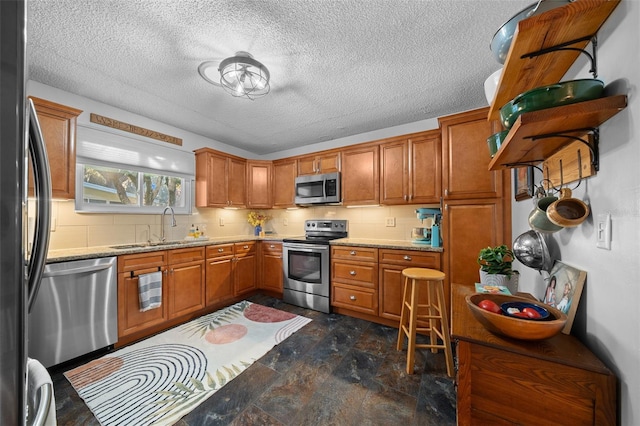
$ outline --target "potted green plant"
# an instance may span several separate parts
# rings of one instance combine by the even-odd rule
[[[506,286],[513,295],[518,291],[519,272],[512,269],[512,264],[514,257],[512,250],[503,244],[503,245],[492,247],[488,247],[481,249],[478,255],[477,261],[480,266],[480,283],[484,285]]]

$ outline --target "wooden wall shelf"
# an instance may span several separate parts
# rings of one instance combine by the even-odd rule
[[[566,146],[572,144],[573,140],[563,137],[547,137],[543,139],[535,139],[540,135],[563,134],[581,138],[588,142],[587,134],[615,115],[627,106],[627,95],[617,95],[599,99],[526,113],[519,116],[499,150],[489,164],[489,170],[497,170],[522,166],[528,164],[536,164],[545,160]]]
[[[564,44],[576,40],[581,40],[571,45],[572,48],[584,49],[621,0],[577,0],[567,5],[556,8],[539,15],[520,21],[515,32],[512,43],[489,114],[489,120],[499,119],[500,108],[519,94],[533,88],[556,83],[561,80],[580,54],[578,51],[561,50],[531,58],[525,57],[530,53]]]

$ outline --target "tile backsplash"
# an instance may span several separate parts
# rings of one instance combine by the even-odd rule
[[[121,244],[151,241],[159,241],[161,232],[161,215],[139,214],[113,214],[75,213],[73,201],[54,201],[52,208],[52,230],[49,248],[52,250]],[[398,240],[411,240],[411,228],[422,226],[421,221],[416,217],[415,209],[424,205],[411,206],[385,206],[348,208],[337,206],[324,206],[282,210],[276,209],[263,211],[272,217],[265,225],[265,231],[287,236],[300,235],[304,234],[304,221],[308,219],[345,219],[349,221],[349,236],[353,238],[368,238]],[[206,236],[215,237],[253,235],[253,229],[247,221],[247,209],[234,210],[211,208],[194,209],[192,215],[176,215],[177,227],[171,227],[169,218],[165,217],[165,235],[167,240],[179,240],[187,236],[192,224],[198,227]],[[388,218],[393,218],[394,226],[386,226]]]

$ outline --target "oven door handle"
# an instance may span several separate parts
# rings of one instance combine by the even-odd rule
[[[298,251],[311,252],[317,252],[321,250],[324,251],[328,251],[329,247],[330,246],[319,245],[299,244],[291,243],[287,243],[284,245],[284,249],[294,249]]]

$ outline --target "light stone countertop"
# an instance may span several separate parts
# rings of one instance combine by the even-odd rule
[[[148,252],[167,250],[172,249],[196,247],[221,244],[225,244],[249,241],[276,241],[280,242],[284,239],[293,236],[273,235],[267,235],[263,237],[248,236],[244,235],[242,236],[216,237],[205,239],[193,240],[168,241],[161,244],[154,242],[149,244],[143,243],[126,243],[103,246],[54,250],[49,250],[47,258],[47,263],[54,263],[103,257],[115,256]],[[119,246],[131,246],[124,248],[113,248]]]
[[[350,238],[344,238],[342,239],[332,240],[331,245],[353,246],[370,247],[378,248],[399,249],[420,251],[439,252],[443,252],[443,247],[433,247],[429,244],[424,244],[416,243],[410,240],[396,240],[374,239]]]
[[[149,244],[141,243],[125,243],[108,246],[97,246],[93,247],[50,250],[47,257],[47,263],[57,263],[61,262],[115,256],[148,252],[222,244],[226,244],[249,241],[272,241],[281,242],[286,238],[300,237],[297,235],[278,235],[274,234],[260,237],[241,235],[242,236],[213,237],[206,240],[192,240],[170,241],[162,244],[154,243]],[[436,252],[443,252],[442,247],[432,247],[427,244],[420,244],[407,240],[360,239],[356,238],[346,238],[331,241],[330,245],[356,246]],[[122,245],[125,248],[114,248]]]

